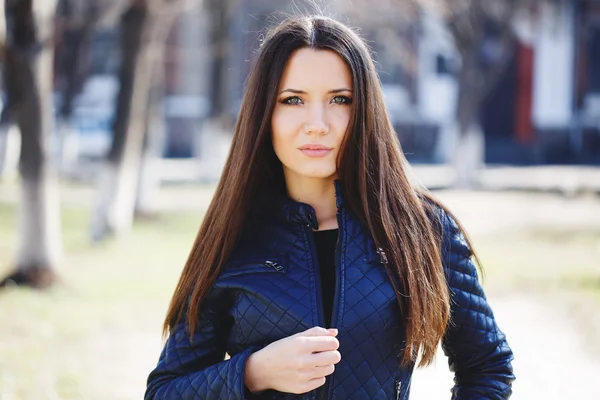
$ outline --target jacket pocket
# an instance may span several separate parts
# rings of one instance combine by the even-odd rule
[[[269,257],[267,256],[250,259],[238,260],[233,261],[227,264],[220,276],[222,279],[251,274],[273,273],[286,274],[288,270],[289,264],[286,256],[278,255],[279,256]]]
[[[410,390],[410,386],[412,378],[412,373],[405,370],[402,370],[397,373],[395,378],[394,395],[394,400],[407,400]]]
[[[386,253],[384,249],[376,247],[374,243],[370,243],[367,247],[364,257],[364,261],[369,264],[386,266],[389,261]]]
[[[395,387],[394,385],[395,391],[394,389],[395,396],[395,400],[400,400],[402,399],[401,394],[402,396],[402,388],[403,382],[400,378],[396,378],[395,381]]]

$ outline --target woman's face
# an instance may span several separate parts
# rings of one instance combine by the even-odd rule
[[[352,97],[352,81],[351,72],[342,58],[332,51],[303,48],[292,54],[284,70],[277,94],[277,100],[271,122],[273,147],[277,156],[282,163],[286,182],[303,178],[335,178],[337,169],[336,160],[350,120]]]

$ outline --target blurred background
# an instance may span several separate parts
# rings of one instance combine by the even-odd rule
[[[0,133],[0,399],[140,399],[161,350],[161,324],[177,280],[225,162],[247,75],[265,30],[290,14],[318,12],[352,25],[373,49],[389,113],[416,179],[431,190],[456,213],[470,233],[483,264],[485,288],[499,323],[515,352],[515,399],[599,399],[600,365],[600,0],[364,0],[315,2],[255,0],[0,0],[0,67],[2,71]],[[413,399],[449,399],[452,377],[442,354],[433,367],[417,372],[412,383]]]

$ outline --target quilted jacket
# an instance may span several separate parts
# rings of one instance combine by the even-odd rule
[[[316,326],[324,326],[319,268],[311,230],[317,227],[315,211],[311,206],[287,199],[270,208],[268,217],[255,218],[246,224],[240,241],[201,307],[199,327],[191,339],[184,320],[174,328],[163,349],[158,364],[148,377],[145,400],[241,399],[408,399],[413,368],[399,368],[399,358],[404,337],[404,321],[382,260],[368,231],[345,205],[340,184],[336,181],[339,235],[335,261],[337,277],[331,326],[337,328],[341,360],[323,387],[301,395],[267,391],[258,396],[251,393],[244,387],[244,369],[247,358],[254,352],[275,341]],[[456,377],[451,399],[509,399],[514,378],[511,364],[512,352],[497,324],[478,279],[469,248],[453,220],[440,210],[444,230],[443,265],[451,292],[451,322],[441,344]],[[225,353],[231,356],[224,361]]]

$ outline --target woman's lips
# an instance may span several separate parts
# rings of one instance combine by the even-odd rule
[[[322,157],[328,155],[332,150],[333,149],[322,145],[304,145],[299,148],[300,151],[305,155],[309,157]]]

